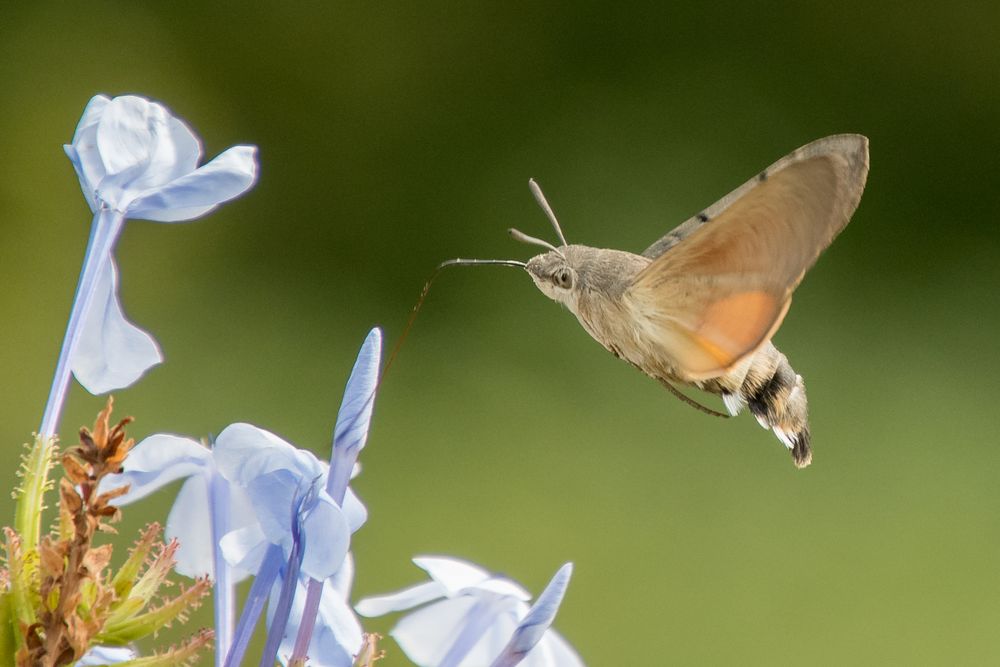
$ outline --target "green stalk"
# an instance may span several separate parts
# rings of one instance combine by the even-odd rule
[[[16,492],[15,529],[20,537],[24,553],[37,552],[41,531],[41,520],[44,507],[44,493],[53,487],[48,476],[53,464],[56,449],[54,436],[36,435],[33,447],[23,461],[20,473],[23,480]]]
[[[6,593],[0,596],[0,667],[15,667],[15,655],[18,649],[17,635],[14,631],[14,620],[11,607],[13,600],[11,593]]]
[[[40,584],[39,577],[38,549],[41,532],[41,522],[44,505],[44,493],[53,487],[49,477],[56,451],[55,437],[36,435],[33,445],[22,461],[20,472],[21,482],[14,495],[16,501],[14,531],[5,535],[11,591],[7,597],[5,613],[10,621],[26,627],[35,622]],[[12,626],[16,642],[19,646],[23,638],[18,630]]]

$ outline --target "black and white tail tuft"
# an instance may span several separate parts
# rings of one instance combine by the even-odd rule
[[[760,364],[753,363],[738,392],[723,392],[723,399],[730,414],[736,414],[746,405],[764,429],[771,429],[778,438],[791,452],[795,466],[802,468],[811,463],[810,434],[808,423],[808,406],[803,380],[790,366],[785,355],[770,347],[774,355],[762,355]]]

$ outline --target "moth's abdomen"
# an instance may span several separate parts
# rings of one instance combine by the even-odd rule
[[[728,410],[735,415],[745,405],[764,428],[771,429],[779,439],[791,452],[795,465],[800,468],[807,466],[811,461],[810,439],[807,398],[802,377],[793,370],[785,355],[768,343],[752,357],[745,375],[740,383],[730,389],[723,389],[722,396]]]

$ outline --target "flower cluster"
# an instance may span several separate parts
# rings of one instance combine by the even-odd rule
[[[371,666],[383,655],[375,634],[365,633],[357,614],[375,616],[418,608],[401,619],[390,633],[407,657],[421,667],[510,667],[517,665],[573,667],[584,664],[551,625],[568,586],[572,566],[562,566],[532,607],[530,594],[511,580],[454,558],[424,556],[413,560],[432,580],[393,594],[366,598],[353,607],[349,601],[354,572],[351,539],[367,520],[366,508],[350,487],[368,436],[381,370],[382,332],[374,327],[365,338],[345,389],[335,423],[331,454],[328,462],[249,422],[230,424],[211,443],[165,432],[135,443],[124,435],[128,419],[110,427],[111,400],[92,431],[82,431],[80,444],[63,454],[59,525],[55,536],[41,536],[40,519],[62,406],[73,376],[92,394],[127,388],[164,357],[153,337],[127,320],[118,297],[119,276],[112,254],[126,218],[173,222],[197,218],[250,189],[257,179],[256,147],[236,145],[200,167],[201,144],[190,128],[163,106],[137,96],[95,97],[89,102],[71,143],[65,147],[94,216],[88,247],[39,434],[26,462],[15,527],[6,531],[7,570],[0,572],[0,608],[15,612],[0,620],[0,644],[9,640],[16,649],[18,665],[185,664],[214,637],[216,666],[237,666],[244,662],[254,629],[264,614],[267,634],[260,665]],[[148,528],[117,575],[109,575],[110,547],[95,546],[92,538],[120,516],[119,507],[136,502],[177,480],[184,480],[165,524],[166,545],[156,546],[160,528]],[[130,643],[183,616],[212,586],[215,630],[202,632],[183,645],[152,656],[138,657]],[[155,608],[148,602],[172,569],[195,582]],[[236,585],[250,578],[250,591],[239,610]]]

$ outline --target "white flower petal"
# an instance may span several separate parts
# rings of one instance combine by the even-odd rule
[[[168,120],[168,127],[171,140],[175,148],[176,161],[169,180],[173,180],[184,174],[195,170],[202,156],[202,148],[200,140],[191,128],[182,120],[175,116],[171,115]]]
[[[477,602],[476,598],[466,596],[460,598],[444,600],[414,612],[401,619],[389,633],[396,641],[411,661],[422,667],[430,667],[438,664],[460,632],[466,618]]]
[[[212,512],[210,494],[212,479],[223,486],[217,492],[228,495],[222,501],[228,512],[223,520],[227,522],[229,531],[243,530],[239,535],[254,537],[257,543],[257,551],[249,547],[238,560],[246,560],[250,554],[250,566],[260,565],[256,562],[266,545],[266,541],[260,539],[256,510],[243,490],[230,484],[213,472],[204,472],[188,479],[179,492],[167,520],[165,532],[167,539],[177,538],[180,544],[175,571],[189,577],[207,575],[214,577],[214,556],[215,546],[212,536],[212,518],[207,513]],[[230,577],[234,584],[256,573],[244,567],[230,565]]]
[[[518,620],[518,613],[525,614],[527,605],[523,605],[524,609],[510,608],[505,611],[498,613],[487,630],[461,663],[459,667],[477,667],[481,665],[491,665],[503,649],[516,627]]]
[[[212,526],[210,517],[209,476],[197,475],[188,479],[179,491],[167,520],[165,534],[168,539],[177,539],[180,544],[176,557],[177,563],[174,569],[179,573],[192,578],[207,575],[215,578],[214,565],[215,546],[212,537]],[[255,512],[244,492],[224,482],[228,487],[229,524],[232,532],[241,530],[238,535],[254,538],[259,537]],[[237,583],[257,572],[243,567],[230,565],[230,575],[233,583]],[[241,556],[240,562],[249,559],[250,566],[256,565],[260,555],[252,548],[248,548]],[[256,538],[258,552],[266,548],[266,542]]]
[[[354,577],[355,570],[353,556],[349,551],[344,559],[343,564],[332,577],[325,582],[330,584],[341,598],[345,600],[349,598]]]
[[[318,496],[302,522],[302,527],[305,549],[301,566],[303,574],[321,581],[335,574],[344,562],[350,544],[350,530],[342,510],[324,491],[320,491]],[[289,470],[281,469],[264,474],[252,479],[246,490],[254,506],[261,531],[268,542],[281,546],[288,558],[293,544],[291,525],[295,503],[300,502],[307,489],[303,488],[304,481]]]
[[[86,135],[98,125],[100,119],[111,100],[108,96],[98,94],[92,97],[85,108],[74,134],[72,142],[74,145],[80,143]]]
[[[92,212],[96,212],[98,208],[98,203],[95,192],[96,188],[92,188],[85,173],[87,167],[84,163],[84,158],[73,145],[66,144],[63,146],[64,151],[71,162],[78,177],[83,194]]]
[[[230,148],[210,162],[192,172],[183,175],[167,183],[140,194],[128,204],[128,217],[165,222],[189,220],[201,216],[220,204],[236,197],[248,190],[254,184],[257,174],[256,147],[243,145]]]
[[[248,529],[252,530],[258,527],[257,514],[250,498],[244,490],[234,485],[228,484],[229,498],[229,508],[228,521],[230,530]],[[259,562],[253,561],[254,568],[231,565],[233,582],[237,583],[250,576],[255,576],[259,568]],[[260,547],[260,557],[262,558],[267,545],[263,543]]]
[[[273,433],[246,423],[236,423],[225,428],[215,440],[213,452],[216,463],[221,473],[233,483],[245,487],[254,479],[264,474],[277,470],[291,470],[301,478],[308,480],[321,477],[326,474],[326,467],[309,452],[297,449]]]
[[[254,523],[231,531],[222,537],[219,544],[223,557],[231,566],[242,571],[254,573],[258,572],[264,557],[271,544],[266,537],[258,524]]]
[[[489,616],[485,619],[486,627],[482,634],[460,663],[460,667],[483,667],[490,664],[501,652],[516,626],[518,616],[527,612],[527,605],[512,600],[506,601],[499,599],[488,600],[472,596],[464,596],[436,603],[407,615],[389,632],[411,660],[420,667],[436,667],[447,654],[473,617],[483,612]],[[483,609],[483,604],[492,605],[489,609]]]
[[[496,576],[472,586],[471,588],[488,592],[504,596],[523,601],[528,601],[531,597],[529,592],[515,582],[505,578]]]
[[[162,126],[157,125],[149,160],[144,170],[127,184],[130,192],[139,195],[147,191],[161,187],[182,176],[191,172],[196,168],[202,152],[200,142],[187,125],[164,109],[165,118]]]
[[[473,564],[466,561],[449,557],[431,556],[419,556],[413,558],[412,562],[425,571],[435,580],[444,586],[449,596],[453,595],[463,589],[482,583],[491,577],[489,572]]]
[[[124,505],[140,499],[179,478],[206,471],[211,465],[211,452],[199,443],[188,438],[167,434],[156,434],[146,438],[133,448],[125,462],[125,471],[120,474],[110,475],[103,480],[100,489],[101,493],[129,483],[130,491],[114,501],[116,505]]]
[[[345,496],[343,510],[352,533],[357,531],[367,521],[367,509],[349,486]]]
[[[447,591],[443,585],[436,581],[432,581],[415,585],[390,594],[363,598],[354,606],[358,613],[367,617],[375,617],[402,610],[410,609],[445,596]]]
[[[74,667],[94,667],[119,663],[132,660],[138,657],[135,651],[128,647],[95,646],[91,648],[80,660],[75,663]]]
[[[558,664],[551,661],[551,648],[540,644],[546,636],[557,613],[569,583],[572,572],[572,563],[567,563],[559,569],[525,616],[521,619],[500,656],[496,659],[498,665],[515,665],[530,654],[534,658],[529,664],[545,665]]]
[[[320,498],[305,518],[302,528],[305,538],[305,547],[301,568],[304,574],[315,579],[322,581],[334,575],[342,566],[349,549],[351,532],[346,519],[341,509],[325,492],[321,492]]]
[[[363,630],[347,603],[327,580],[324,586],[313,635],[307,652],[310,667],[350,667],[354,663],[353,656],[362,648]],[[301,621],[307,592],[305,581],[300,578],[289,614],[286,632],[279,650],[279,659],[282,664],[288,664]],[[269,600],[267,622],[270,627],[282,584],[279,579],[272,588]]]
[[[378,382],[381,355],[382,335],[380,328],[373,328],[369,333],[360,351],[345,389],[335,426],[334,446],[360,449],[364,447],[367,438]]]
[[[154,339],[147,333],[126,320],[117,297],[117,271],[112,258],[106,258],[95,282],[93,294],[88,312],[84,315],[79,340],[71,361],[72,370],[78,381],[92,394],[99,394],[127,387],[136,381],[146,370],[164,360]]]
[[[330,633],[335,642],[349,651],[353,656],[360,650],[363,639],[363,630],[351,607],[329,579],[325,583],[318,614],[317,631]],[[314,634],[314,644],[318,644],[321,649],[330,642],[330,638],[324,638],[321,633],[318,638]],[[315,652],[310,651],[310,656],[324,654],[322,650]]]
[[[107,173],[97,147],[97,130],[100,119],[110,100],[107,96],[97,95],[90,100],[79,122],[71,144],[64,145],[64,150],[71,161],[78,176],[83,193],[92,211],[96,211],[97,203],[95,192],[99,184]]]
[[[299,479],[290,471],[282,469],[274,471],[255,477],[244,487],[254,506],[257,520],[266,539],[271,543],[280,545],[288,556],[293,542],[291,527],[293,505],[300,493]]]
[[[190,477],[183,485],[176,498],[167,520],[165,534],[168,539],[177,539],[180,545],[176,555],[176,564],[174,568],[178,573],[190,577],[195,577],[207,575],[214,577],[214,547],[211,528],[211,518],[206,510],[211,507],[209,498],[207,479],[201,475]]]
[[[167,119],[169,115],[162,106],[138,96],[128,95],[113,98],[107,105],[100,118],[97,134],[97,146],[108,174],[116,174],[132,168],[137,165],[147,165],[151,162],[158,143],[158,135],[167,134]]]

